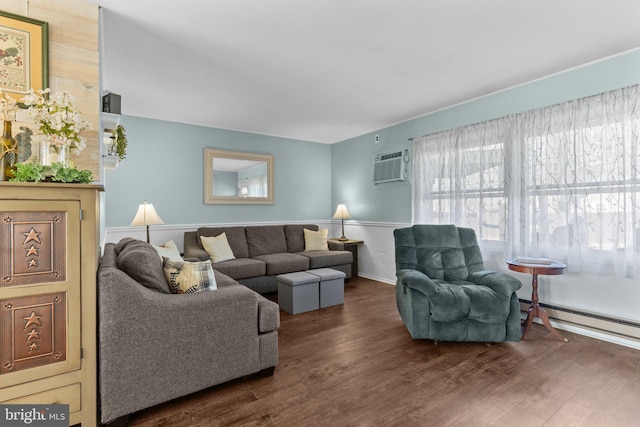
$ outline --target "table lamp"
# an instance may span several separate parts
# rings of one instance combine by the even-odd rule
[[[149,225],[164,224],[164,223],[158,215],[155,210],[152,204],[150,204],[145,201],[144,204],[140,204],[137,212],[133,220],[130,225],[133,226],[146,226],[146,232],[147,242],[150,243],[149,234]]]
[[[344,229],[344,219],[350,219],[351,217],[347,209],[345,204],[341,203],[337,206],[337,208],[334,215],[333,214],[333,219],[341,219],[342,231],[342,236],[337,240],[341,241],[345,241],[350,240],[345,236]]]

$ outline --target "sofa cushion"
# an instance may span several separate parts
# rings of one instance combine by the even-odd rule
[[[305,229],[317,231],[319,226],[311,224],[285,224],[284,227],[285,234],[288,252],[297,253],[305,250],[305,243],[303,231]]]
[[[329,267],[346,264],[351,264],[353,260],[353,254],[349,251],[306,251],[300,252],[297,254],[309,258],[309,268],[313,269]]]
[[[183,259],[174,241],[170,240],[163,245],[159,246],[152,245],[161,258],[166,257],[175,260],[180,261]]]
[[[287,253],[287,244],[283,225],[271,225],[269,226],[246,226],[245,229],[246,238],[249,250],[249,257],[254,258],[258,256],[268,254],[283,253]]]
[[[296,254],[289,253],[283,252],[285,253],[273,253],[256,256],[255,259],[262,261],[266,264],[266,275],[275,275],[299,271],[309,270],[309,258]]]
[[[177,261],[165,257],[163,266],[164,268],[164,274],[170,289],[172,293],[179,294],[191,293],[217,289],[217,285],[210,260],[197,262]]]
[[[201,249],[203,249],[201,240],[200,239],[201,236],[210,237],[214,237],[219,235],[224,232],[226,234],[227,240],[236,258],[249,258],[249,253],[246,236],[245,235],[245,227],[239,226],[234,227],[202,227],[196,230],[198,236],[197,243]]]
[[[200,236],[202,246],[209,255],[213,264],[214,263],[235,259],[233,252],[228,242],[225,231],[217,236],[212,237]]]
[[[266,264],[262,261],[249,258],[235,258],[237,259],[220,262],[212,265],[213,269],[222,273],[236,280],[258,276],[262,276],[266,274]]]
[[[167,294],[171,293],[163,272],[163,263],[157,252],[149,243],[131,238],[124,238],[115,245],[115,251],[118,256],[117,261],[118,268],[142,285],[152,290]]]

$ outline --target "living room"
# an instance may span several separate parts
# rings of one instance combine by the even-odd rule
[[[153,204],[166,225],[152,227],[152,240],[156,245],[172,239],[181,247],[182,234],[200,225],[217,224],[275,223],[308,221],[330,229],[330,236],[341,236],[340,223],[331,217],[339,203],[345,203],[353,219],[345,220],[346,237],[365,241],[359,248],[359,276],[395,284],[393,229],[412,224],[411,184],[409,180],[373,185],[373,167],[375,154],[413,150],[413,138],[452,128],[478,123],[520,112],[548,106],[637,84],[640,50],[632,49],[617,55],[598,59],[576,67],[473,99],[426,115],[331,144],[321,144],[308,141],[124,115],[122,121],[130,141],[127,158],[117,169],[106,173],[106,239],[112,242],[130,234],[144,239],[144,229],[129,226],[138,205],[146,200]],[[275,204],[266,206],[208,205],[202,203],[202,174],[200,166],[204,148],[273,154],[275,161]],[[584,313],[583,320],[597,313],[605,318],[640,321],[636,308],[640,293],[632,279],[585,275],[575,273],[552,278],[555,286],[541,287],[541,300],[550,305]],[[140,30],[106,12],[104,19],[124,34]],[[487,259],[488,268],[508,271],[502,250]],[[531,296],[531,284],[523,279],[524,286],[517,294],[527,301]],[[615,328],[616,320],[591,325],[599,329]],[[145,73],[127,64],[122,74],[132,75]],[[570,316],[565,318],[570,329],[582,321]],[[177,141],[194,141],[179,144],[180,156],[166,155],[176,149]],[[597,332],[582,331],[597,337],[604,337]],[[301,202],[301,195],[314,195]],[[614,335],[605,338],[620,342]],[[104,45],[108,53],[109,37]],[[166,172],[180,169],[180,174]],[[119,35],[111,43],[119,43]],[[626,345],[636,345],[621,339]]]
[[[135,20],[110,9],[109,1],[58,0],[53,7],[49,2],[15,0],[0,9],[50,23],[50,87],[73,91],[94,127],[88,134],[88,148],[75,160],[79,166],[89,168],[105,187],[101,203],[100,246],[131,236],[145,241],[146,228],[130,225],[140,203],[151,202],[164,223],[150,226],[150,242],[157,245],[173,240],[182,251],[184,233],[205,226],[232,226],[311,223],[329,229],[330,238],[342,235],[341,221],[332,218],[338,204],[345,203],[352,217],[343,222],[346,237],[365,242],[358,246],[358,270],[345,287],[345,302],[359,308],[363,321],[347,318],[362,327],[382,320],[379,329],[405,335],[378,337],[388,346],[400,348],[395,356],[414,356],[425,363],[435,352],[480,360],[489,367],[494,357],[478,346],[449,347],[422,342],[412,343],[397,314],[393,287],[396,281],[394,230],[412,225],[412,184],[410,179],[376,185],[372,181],[375,155],[414,149],[414,138],[640,84],[640,35],[608,53],[555,69],[533,78],[481,90],[485,92],[443,103],[441,107],[328,143],[302,137],[243,129],[240,125],[210,126],[197,123],[203,112],[189,112],[189,103],[184,101],[181,114],[174,119],[156,117],[157,106],[177,102],[157,87],[157,97],[148,99],[150,113],[132,109],[144,104],[133,85],[146,73],[163,72],[131,61],[124,70],[109,70],[109,59],[121,54],[123,39],[146,31]],[[568,270],[564,275],[540,278],[540,301],[547,304],[554,326],[576,343],[573,352],[588,351],[591,346],[608,355],[624,348],[624,365],[638,366],[640,343],[640,291],[637,278],[592,275]],[[203,204],[203,150],[207,148],[274,155],[274,204]],[[252,391],[248,381],[215,387],[201,395],[165,405],[158,413],[148,412],[131,421],[140,425],[189,425],[189,411],[200,412],[213,402],[238,409],[238,402],[224,401],[224,392],[249,405],[274,390],[260,384]],[[126,156],[114,170],[104,171],[100,164],[100,98],[105,90],[123,95],[121,121],[129,142]],[[300,354],[283,357],[283,380],[291,381],[290,390],[280,382],[276,393],[299,392],[311,401],[314,379],[322,382],[327,401],[339,405],[331,396],[331,388],[339,385],[327,379],[333,372],[350,370],[337,353],[330,355],[336,360],[305,377]],[[418,415],[431,411],[416,408],[417,402],[406,403],[415,416],[408,419],[387,411],[381,420],[372,401],[360,395],[364,402],[361,415],[340,419],[332,412],[326,419],[347,425],[447,425],[472,425],[473,408],[458,418],[454,413],[422,423]],[[355,333],[330,322],[339,315],[334,311],[316,317],[283,315],[280,346],[292,345],[306,330],[318,338],[321,325],[349,336]],[[537,362],[544,365],[547,357],[570,371],[576,367],[553,356],[562,344],[549,336],[538,324],[519,352],[531,355],[536,352],[536,344],[545,343]],[[293,409],[278,407],[278,413],[289,418],[262,419],[263,425],[322,425],[322,419],[308,407],[304,418],[296,418]],[[152,57],[179,48],[179,43],[161,46],[131,44],[126,56]],[[357,349],[373,354],[355,353],[344,338],[339,339],[349,364],[360,367],[361,360],[380,356],[372,344]],[[237,409],[238,418],[219,410],[215,414],[232,426],[260,422],[252,417],[261,412]],[[532,296],[531,276],[510,272],[523,282],[517,293],[524,313]],[[485,266],[503,272],[509,272],[503,253],[486,250]],[[507,425],[516,419],[524,423],[524,414],[511,419],[504,411],[500,417],[482,419],[479,425]],[[379,320],[357,304],[372,289],[378,296],[371,303],[379,312]],[[381,366],[381,384],[399,386],[390,366]],[[76,53],[79,45],[90,45],[81,54],[64,54],[60,25],[66,26],[65,35],[70,39],[68,51]],[[629,420],[635,415],[629,404],[617,402],[623,414],[618,420]],[[317,363],[324,352],[308,347],[302,354]],[[181,92],[199,96],[201,89],[182,82]],[[196,418],[193,425],[216,425],[214,418]],[[345,397],[345,411],[357,409],[357,402]],[[540,417],[532,425],[554,424],[552,419]],[[624,390],[632,393],[640,383],[637,377]],[[131,75],[130,82],[113,79],[119,73]],[[291,399],[292,407],[305,408],[304,402]],[[374,382],[363,381],[359,387],[377,388]],[[589,425],[574,406],[574,417]],[[304,385],[296,388],[297,375],[304,376]],[[375,390],[377,398],[385,399],[385,390]],[[195,59],[193,64],[205,66],[207,61]],[[239,96],[252,86],[238,87]],[[638,11],[635,5],[625,2],[630,11]],[[482,386],[474,382],[476,393],[482,393]],[[421,366],[407,374],[422,374]],[[481,371],[489,383],[491,371]],[[576,373],[598,377],[595,371]],[[439,408],[454,401],[439,400]],[[77,76],[88,69],[92,77]],[[397,397],[389,400],[403,407]],[[339,389],[344,397],[350,389]],[[455,380],[464,381],[468,372]],[[329,345],[331,339],[316,344]],[[510,385],[514,390],[523,384]]]

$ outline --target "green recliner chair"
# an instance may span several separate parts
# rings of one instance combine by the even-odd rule
[[[414,339],[429,339],[437,341],[474,341],[487,342],[520,341],[520,307],[515,291],[522,286],[521,282],[508,274],[485,270],[481,253],[474,230],[453,225],[415,225],[411,227],[394,230],[397,284],[396,289],[396,299],[398,310],[409,332]]]

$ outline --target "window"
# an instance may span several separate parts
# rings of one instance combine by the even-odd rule
[[[638,216],[640,197],[640,157],[638,147],[640,140],[640,113],[635,107],[640,100],[638,86],[599,95],[415,139],[413,174],[413,223],[453,223],[474,228],[484,247],[500,251],[505,255],[550,256],[567,262],[573,270],[636,277],[636,266],[640,260],[640,223]]]

